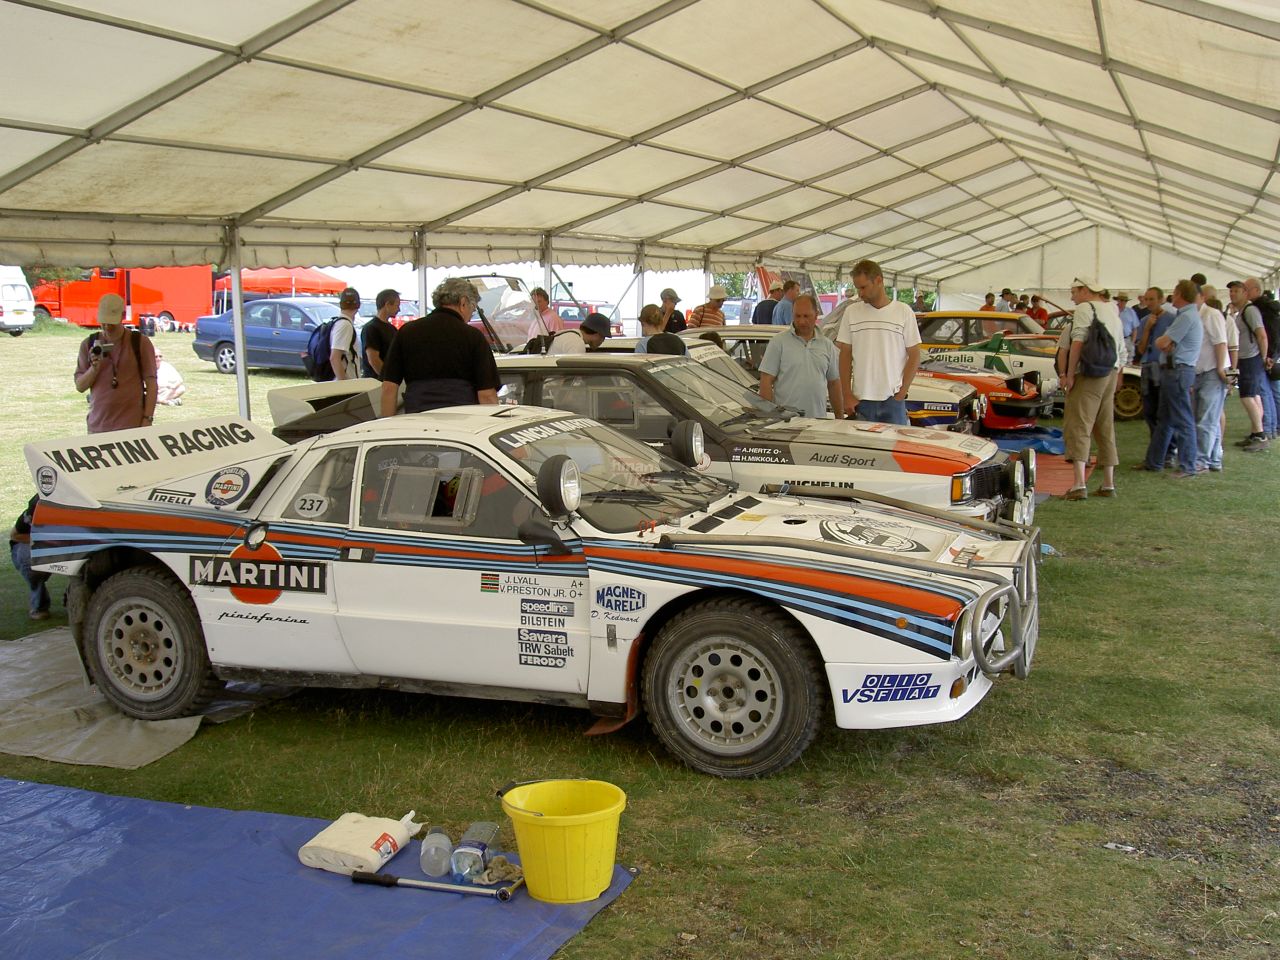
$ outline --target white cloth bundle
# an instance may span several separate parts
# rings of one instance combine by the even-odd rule
[[[411,811],[399,821],[381,817],[369,817],[353,812],[346,813],[319,833],[299,850],[299,859],[306,866],[346,875],[358,870],[374,872],[395,856],[423,824],[412,822],[416,811]]]

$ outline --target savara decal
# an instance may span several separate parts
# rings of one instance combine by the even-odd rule
[[[247,491],[249,484],[249,474],[241,467],[228,467],[214,474],[210,479],[206,487],[205,498],[208,503],[215,506],[223,506],[232,504],[241,498]]]
[[[117,440],[50,451],[46,454],[59,468],[69,473],[159,461],[163,457],[173,458],[253,442],[254,433],[240,422],[225,424],[129,440]]]
[[[908,673],[906,674],[869,674],[865,676],[862,686],[855,690],[842,689],[842,701],[847,704],[853,702],[864,703],[898,702],[934,699],[939,695],[940,685],[931,683],[932,675],[928,673],[918,674]]]
[[[575,419],[546,422],[523,427],[494,437],[495,442],[512,451],[534,441],[550,438],[563,433],[584,429],[599,428],[597,421],[587,418],[573,418]]]
[[[52,468],[46,465],[38,468],[36,472],[36,480],[39,493],[44,496],[48,496],[52,494],[56,488],[57,482],[57,472]]]
[[[873,523],[859,520],[822,521],[820,528],[823,538],[829,541],[899,553],[928,553],[928,548],[912,538],[896,533],[889,529]]]
[[[196,496],[195,492],[166,488],[154,488],[149,493],[147,499],[153,502],[159,502],[183,505],[190,505]]]
[[[596,592],[596,605],[604,610],[620,613],[637,611],[643,609],[647,604],[647,594],[637,588],[623,585],[609,585],[598,588]]]
[[[520,665],[560,669],[565,667],[569,659],[574,656],[574,651],[568,643],[567,633],[559,631],[520,628],[518,635],[518,661]]]
[[[809,458],[810,463],[816,463],[836,465],[847,467],[864,467],[875,468],[878,463],[878,458],[874,456],[862,456],[850,454],[843,454],[834,452],[829,454],[819,453],[813,453]]]
[[[794,463],[790,453],[786,448],[768,446],[752,445],[740,445],[734,447],[731,452],[730,459],[735,462],[754,463],[783,464],[789,465]]]
[[[294,512],[300,517],[308,519],[323,516],[329,509],[329,498],[322,494],[300,494],[295,499],[293,506]]]
[[[253,613],[231,610],[233,611],[223,611],[219,614],[218,621],[231,620],[241,622],[280,624],[294,624],[305,625],[310,623],[310,619],[270,614],[265,612]]]
[[[243,603],[264,605],[275,602],[283,592],[326,594],[327,565],[321,562],[283,559],[273,545],[265,542],[254,551],[241,544],[227,557],[196,555],[190,556],[189,583],[201,586],[228,587],[232,595]]]

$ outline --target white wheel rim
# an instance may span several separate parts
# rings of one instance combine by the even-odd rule
[[[184,666],[180,644],[173,625],[165,612],[154,604],[136,597],[120,601],[110,606],[103,617],[98,639],[101,661],[112,684],[133,699],[141,701],[154,701],[168,695],[181,676]]]

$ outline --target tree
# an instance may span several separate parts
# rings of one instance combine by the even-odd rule
[[[32,290],[40,283],[50,283],[60,286],[69,282],[81,279],[85,272],[84,268],[74,267],[54,267],[47,264],[33,264],[22,267]]]
[[[747,273],[723,273],[721,274],[713,274],[713,283],[724,287],[729,298],[740,298],[745,296]]]

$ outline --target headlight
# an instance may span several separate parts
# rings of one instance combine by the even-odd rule
[[[569,459],[564,463],[560,476],[560,488],[562,501],[567,511],[572,512],[576,511],[580,505],[581,495],[581,482],[579,469],[575,461]]]
[[[966,608],[958,618],[953,635],[953,645],[952,652],[955,657],[962,661],[966,660],[971,656],[972,650],[971,628],[972,606]]]
[[[1008,468],[1010,475],[1011,496],[1014,501],[1022,500],[1026,490],[1024,467],[1020,459],[1013,459],[1008,462]]]
[[[951,485],[951,499],[953,503],[963,502],[972,499],[973,493],[973,477],[971,473],[953,475]]]
[[[1027,487],[1032,490],[1036,487],[1037,475],[1037,466],[1036,451],[1031,448],[1024,448],[1020,454],[1025,470]]]

